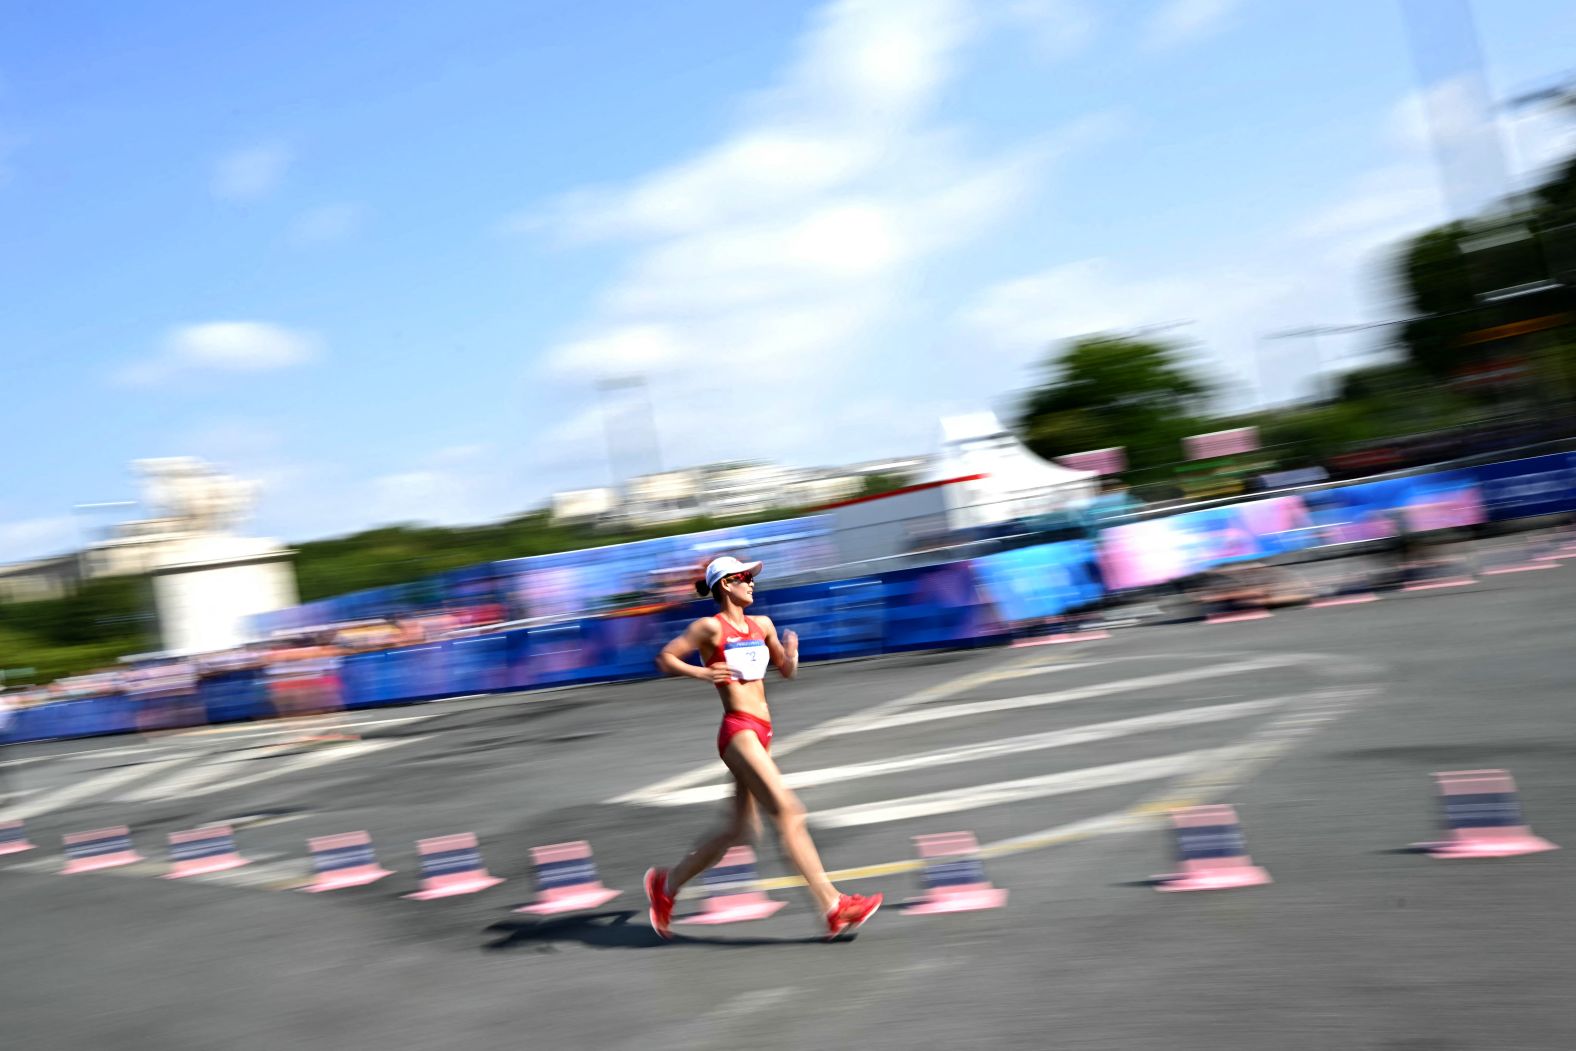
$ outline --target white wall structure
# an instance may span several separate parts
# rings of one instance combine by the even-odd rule
[[[949,517],[953,490],[964,484],[959,481],[936,481],[850,501],[824,509],[834,517],[834,539],[840,563],[867,563],[918,550],[933,539],[945,536],[949,530]],[[891,567],[878,564],[867,567],[873,570]]]
[[[253,641],[247,619],[257,614],[286,608],[299,604],[291,552],[269,542],[215,536],[205,543],[192,543],[186,548],[190,561],[169,563],[154,569],[152,576],[164,652],[187,655],[228,649]]]
[[[272,539],[237,536],[235,530],[247,518],[260,490],[255,483],[227,475],[202,460],[188,457],[137,460],[131,465],[140,477],[147,517],[118,527],[114,536],[84,552],[84,560],[95,566],[95,573],[152,572],[163,651],[184,655],[228,649],[251,641],[248,617],[298,604],[291,552]]]

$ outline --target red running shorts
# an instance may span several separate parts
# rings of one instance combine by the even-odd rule
[[[739,712],[729,712],[724,715],[718,735],[717,744],[719,756],[724,754],[730,741],[736,734],[747,731],[754,732],[764,748],[769,750],[772,737],[772,730],[770,722],[750,714]]]

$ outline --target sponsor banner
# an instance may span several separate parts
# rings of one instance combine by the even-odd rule
[[[1106,587],[1115,590],[1155,586],[1229,563],[1262,559],[1309,547],[1318,542],[1319,532],[1314,519],[1300,496],[1286,496],[1229,506],[1182,513],[1173,516],[1113,527],[1102,532],[1100,543],[1100,566]]]
[[[1127,469],[1125,447],[1107,448],[1063,455],[1055,458],[1059,463],[1073,470],[1092,471],[1102,476],[1119,475]]]
[[[1103,594],[1097,563],[1095,543],[1079,540],[1040,545],[974,558],[971,563],[985,594],[1001,617],[1010,621],[1024,621],[1049,617],[1092,604]]]
[[[1576,453],[1560,453],[1480,466],[1471,469],[1481,490],[1483,503],[1490,522],[1576,511]]]
[[[1201,460],[1242,454],[1255,451],[1260,447],[1257,427],[1250,426],[1200,434],[1184,438],[1184,455],[1187,460]]]

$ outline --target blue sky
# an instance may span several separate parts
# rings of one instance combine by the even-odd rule
[[[265,485],[254,528],[295,542],[390,521],[476,522],[540,505],[552,491],[610,480],[598,377],[646,375],[667,467],[757,456],[805,466],[933,450],[939,415],[1011,405],[1051,343],[1088,331],[1166,325],[1224,385],[1228,405],[1287,400],[1307,388],[1312,359],[1297,340],[1266,343],[1262,390],[1251,361],[1264,332],[1388,316],[1382,248],[1446,214],[1422,115],[1425,98],[1450,111],[1450,83],[1418,84],[1399,3],[1074,0],[588,3],[0,4],[0,331],[12,449],[0,494],[0,560],[67,550],[81,535],[74,504],[134,497],[132,458],[200,455]],[[1500,97],[1541,85],[1569,69],[1576,9],[1550,0],[1501,0],[1475,9],[1491,92]],[[1524,179],[1571,144],[1556,114],[1524,110],[1499,122],[1514,178]],[[1369,353],[1372,343],[1330,337],[1325,358]]]

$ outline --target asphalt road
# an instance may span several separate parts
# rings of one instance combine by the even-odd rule
[[[671,864],[723,807],[713,745],[718,708],[706,686],[675,681],[465,700],[361,713],[359,742],[298,745],[276,727],[245,725],[143,741],[64,742],[12,751],[7,769],[36,850],[0,859],[0,1021],[27,1048],[776,1048],[1447,1049],[1576,1047],[1575,859],[1570,850],[1495,861],[1439,861],[1403,850],[1437,832],[1432,770],[1504,766],[1516,776],[1534,830],[1557,843],[1576,844],[1576,750],[1571,681],[1573,564],[1342,608],[1288,611],[1251,623],[1136,628],[1087,644],[892,657],[807,668],[797,681],[770,683],[780,762],[812,811],[824,859],[848,889],[885,891],[890,904],[919,892],[912,836],[970,830],[985,848],[989,877],[1011,895],[1002,909],[926,918],[886,908],[854,940],[823,944],[803,890],[790,886],[769,832],[759,854],[768,894],[790,903],[768,921],[687,929],[676,943],[660,943],[645,925],[639,875],[649,864]],[[1145,881],[1171,867],[1166,807],[1221,800],[1237,807],[1252,854],[1276,882],[1239,891],[1159,895]],[[606,884],[625,892],[596,913],[548,922],[510,910],[533,898],[530,846],[588,838]],[[475,831],[489,869],[507,882],[473,896],[417,903],[416,838]],[[364,888],[314,896],[290,889],[308,878],[307,836],[367,829],[392,877]],[[164,881],[166,833],[219,819],[233,821],[250,866],[199,880]],[[62,832],[126,823],[148,862],[96,875],[58,876]]]

